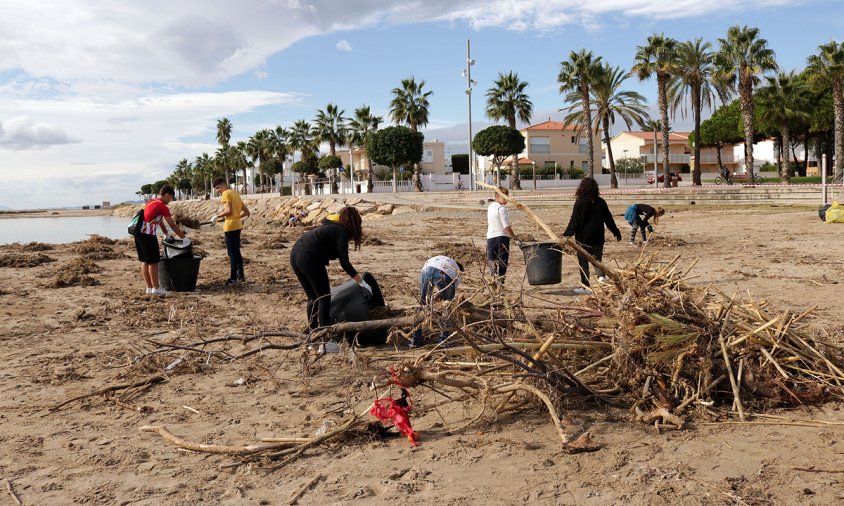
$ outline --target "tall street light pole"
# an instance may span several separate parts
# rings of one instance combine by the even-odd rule
[[[472,87],[478,83],[471,79],[471,66],[475,64],[475,60],[471,59],[470,48],[470,39],[467,39],[467,52],[466,67],[462,73],[467,79],[467,87],[466,92],[468,99],[468,139],[469,159],[470,181],[470,190],[477,190],[476,180],[476,173],[474,165],[474,155],[472,145],[472,122],[471,107],[472,103],[471,99]]]

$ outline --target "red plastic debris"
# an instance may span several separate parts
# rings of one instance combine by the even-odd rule
[[[398,376],[395,370],[391,369],[392,382],[401,388],[402,396],[398,400],[391,397],[383,397],[375,400],[370,413],[383,422],[391,422],[404,435],[405,435],[414,447],[419,445],[418,439],[419,437],[418,433],[414,431],[411,425],[409,413],[412,407],[412,401],[409,392],[398,381]]]

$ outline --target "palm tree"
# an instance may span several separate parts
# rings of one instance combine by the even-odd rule
[[[203,152],[202,155],[196,157],[194,164],[194,169],[198,176],[202,178],[204,193],[208,194],[210,190],[209,185],[211,181],[209,181],[213,176],[213,162],[207,153]]]
[[[758,93],[760,116],[767,123],[777,128],[781,134],[781,144],[783,155],[780,171],[780,177],[786,183],[790,183],[791,169],[791,124],[795,122],[809,118],[806,90],[797,81],[797,75],[792,71],[788,73],[780,72],[776,77],[766,77],[768,83],[766,87],[760,89]]]
[[[307,165],[313,164],[317,144],[312,135],[312,129],[310,124],[304,120],[297,120],[289,132],[288,143],[291,149],[300,151],[301,156],[300,160]],[[300,183],[304,183],[307,174],[304,172],[299,172]],[[310,186],[306,185],[306,193],[309,194],[310,190]]]
[[[700,153],[701,144],[700,129],[702,107],[705,106],[712,110],[715,104],[715,99],[719,97],[724,104],[730,94],[729,90],[718,85],[714,79],[715,67],[715,54],[710,43],[698,38],[693,41],[688,41],[679,43],[676,50],[676,64],[675,75],[670,81],[668,87],[668,94],[675,117],[679,109],[684,116],[687,103],[691,103],[692,112],[694,121],[694,152],[695,166],[693,172],[693,185],[701,186]]]
[[[648,37],[646,45],[637,47],[635,58],[636,62],[631,72],[637,74],[640,80],[648,79],[655,74],[657,78],[659,111],[662,124],[664,186],[670,188],[669,165],[669,138],[667,92],[667,87],[670,77],[675,74],[677,69],[676,58],[677,41],[662,34],[654,34]]]
[[[279,125],[275,129],[270,131],[269,146],[271,152],[276,158],[278,163],[277,167],[282,176],[281,181],[282,187],[284,183],[283,177],[284,167],[285,160],[290,153],[290,147],[288,144],[289,132]]]
[[[429,97],[434,93],[430,91],[422,92],[427,81],[421,80],[418,84],[412,76],[401,81],[401,86],[392,90],[393,98],[390,104],[390,115],[393,121],[398,124],[405,124],[415,131],[428,124],[429,108]],[[419,164],[414,164],[413,179],[416,191],[423,191],[419,170]]]
[[[349,120],[348,125],[350,130],[349,135],[349,143],[350,153],[354,151],[354,146],[360,146],[365,150],[369,134],[376,132],[384,118],[372,114],[369,106],[364,105],[354,110],[354,118]],[[367,156],[367,190],[369,193],[373,192],[374,185],[373,181],[372,160]]]
[[[184,195],[181,189],[183,187],[182,180],[189,179],[192,169],[192,165],[186,158],[182,158],[177,164],[175,169],[170,178],[170,182],[179,193],[180,197]]]
[[[236,170],[243,170],[243,182],[242,193],[246,194],[249,184],[247,173],[247,169],[253,166],[248,159],[247,150],[248,152],[247,141],[238,141],[235,146],[231,146],[230,152],[232,167]]]
[[[346,119],[344,116],[344,110],[339,110],[336,105],[329,103],[324,110],[319,110],[314,121],[314,135],[317,141],[322,142],[327,142],[329,145],[329,154],[336,157],[336,146],[344,144],[346,135]],[[337,182],[338,171],[334,168],[334,173],[331,179],[331,193],[339,193]]]
[[[578,53],[571,50],[568,60],[562,61],[558,81],[560,85],[560,93],[575,92],[580,98],[582,109],[582,126],[581,131],[586,131],[587,141],[587,157],[590,177],[594,177],[594,152],[592,132],[593,128],[590,95],[591,86],[599,79],[603,69],[600,56],[595,58],[591,52],[584,49]]]
[[[753,174],[754,114],[753,87],[760,82],[759,75],[767,71],[774,71],[778,69],[774,51],[767,47],[767,40],[758,37],[759,28],[740,27],[736,25],[728,29],[726,38],[719,38],[720,47],[716,55],[717,79],[733,90],[737,85],[739,97],[745,136],[745,169],[748,176]]]
[[[832,42],[818,46],[819,54],[808,56],[808,69],[811,82],[831,85],[833,101],[834,127],[834,180],[840,180],[844,171],[844,91],[841,86],[844,81],[844,43]]]
[[[594,133],[598,133],[599,128],[603,129],[611,177],[611,188],[617,188],[618,184],[610,139],[610,129],[615,123],[617,116],[623,120],[629,130],[634,123],[643,123],[647,115],[645,98],[637,92],[621,89],[621,85],[630,75],[619,67],[612,67],[605,63],[602,71],[598,76],[591,89],[591,98],[596,107],[595,116],[597,120],[595,126]],[[572,91],[565,97],[565,101],[572,104],[567,110],[568,114],[564,120],[564,124],[584,125],[582,108],[577,104],[579,93]]]
[[[528,85],[527,81],[521,81],[516,73],[511,71],[506,74],[500,73],[492,88],[488,89],[486,94],[487,100],[485,114],[494,121],[505,120],[511,128],[515,129],[517,118],[526,123],[530,122],[533,110],[533,105],[525,90]],[[521,189],[520,183],[518,161],[518,153],[514,153],[511,164],[512,170],[511,189]]]
[[[639,126],[643,132],[651,132],[655,135],[653,136],[654,144],[654,180],[657,180],[657,165],[658,156],[657,156],[660,145],[658,139],[658,134],[664,130],[661,121],[648,116],[643,119]],[[668,129],[669,134],[671,129],[669,122]]]
[[[217,131],[216,138],[218,143],[221,147],[224,155],[229,152],[228,148],[231,137],[232,129],[232,124],[228,118],[225,117],[217,121]],[[220,160],[218,155],[218,161],[222,163],[225,168],[225,177],[228,185],[230,177],[228,162],[225,158],[221,159]]]

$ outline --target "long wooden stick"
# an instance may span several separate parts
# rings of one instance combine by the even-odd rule
[[[723,357],[734,396],[734,400],[739,413],[741,422],[745,420],[743,407],[740,398],[740,394],[737,382],[731,367],[730,358],[727,351],[724,335],[724,331],[728,322],[728,318],[732,308],[732,301],[731,301],[726,311],[719,336],[719,342]]]
[[[295,493],[288,502],[289,505],[293,505],[297,503],[300,498],[321,479],[323,478],[323,474],[318,474],[308,482]]]
[[[300,444],[294,441],[287,441],[272,443],[240,446],[220,445],[197,443],[187,441],[180,437],[173,434],[164,426],[143,426],[138,429],[143,432],[154,432],[160,435],[164,439],[175,446],[193,451],[204,453],[238,455],[238,456],[253,455],[258,453],[290,447]]]
[[[7,490],[13,499],[15,503],[19,506],[23,506],[21,501],[13,489],[12,486],[11,482],[7,479],[4,478],[5,483],[6,487]]]

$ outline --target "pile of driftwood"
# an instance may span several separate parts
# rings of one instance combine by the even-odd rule
[[[617,270],[604,265],[610,282],[594,286],[594,293],[581,304],[562,306],[522,292],[505,292],[491,284],[474,293],[394,318],[339,324],[308,335],[284,330],[237,338],[228,337],[183,344],[163,344],[137,359],[143,361],[159,355],[167,357],[192,351],[220,361],[238,360],[273,350],[303,349],[302,360],[319,361],[318,342],[343,336],[352,341],[344,353],[390,361],[383,374],[372,379],[373,399],[393,385],[413,392],[425,385],[438,396],[413,407],[412,417],[453,401],[477,408],[461,425],[448,428],[453,434],[478,423],[494,421],[502,412],[534,414],[538,408],[546,412],[568,452],[594,451],[600,447],[583,428],[564,422],[573,409],[609,405],[630,411],[630,419],[655,425],[659,429],[683,429],[695,420],[727,420],[735,416],[741,419],[776,406],[821,403],[831,399],[844,399],[844,359],[839,348],[823,341],[804,321],[811,311],[771,313],[765,302],[725,295],[712,286],[689,286],[689,268],[681,269],[678,257],[662,262],[653,254]],[[352,410],[329,431],[311,438],[280,438],[244,446],[205,445],[185,441],[161,426],[141,427],[143,431],[156,432],[172,444],[196,451],[227,454],[237,458],[229,466],[262,461],[267,469],[278,469],[320,444],[365,429],[373,422],[368,404]],[[398,345],[418,325],[430,336],[450,333],[446,342],[410,352],[383,348],[354,348],[354,334],[376,328],[392,328],[390,336]],[[231,353],[230,345],[252,345],[251,350]]]

